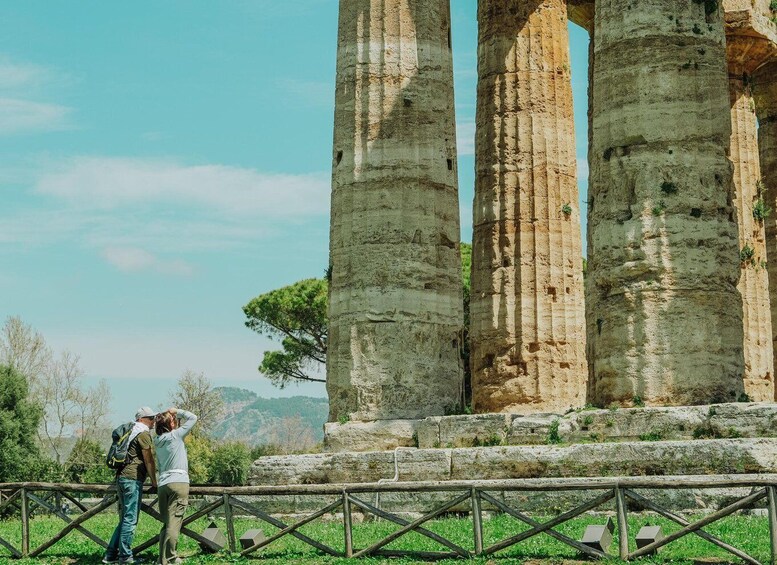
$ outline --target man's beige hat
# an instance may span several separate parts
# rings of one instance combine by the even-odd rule
[[[142,407],[138,409],[135,415],[135,420],[142,418],[152,418],[156,416],[157,412],[152,410],[150,407]]]

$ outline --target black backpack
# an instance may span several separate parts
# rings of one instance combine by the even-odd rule
[[[134,426],[134,422],[121,425],[112,431],[112,443],[107,453],[106,464],[110,469],[116,470],[120,470],[125,466],[130,443],[130,436]]]

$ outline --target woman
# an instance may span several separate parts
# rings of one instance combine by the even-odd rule
[[[154,440],[157,460],[158,483],[158,495],[161,515],[164,523],[160,535],[160,563],[164,565],[180,563],[176,549],[184,515],[188,505],[189,482],[187,450],[183,440],[190,432],[197,420],[197,416],[187,411],[171,408],[157,415],[155,421],[156,436]],[[182,419],[183,423],[179,426],[176,416]]]

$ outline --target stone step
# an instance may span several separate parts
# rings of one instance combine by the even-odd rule
[[[565,443],[586,443],[670,440],[777,437],[777,404],[753,403],[730,403],[726,404],[684,407],[654,407],[580,410],[566,414],[486,414],[434,417],[421,420],[384,420],[368,422],[326,423],[325,428],[325,448],[330,452],[388,451],[397,447],[444,448],[514,445],[539,445],[554,441]]]
[[[252,464],[250,483],[254,485],[275,485],[349,483],[372,483],[397,477],[401,481],[489,480],[547,477],[732,474],[755,473],[771,473],[777,471],[777,438],[741,438],[686,441],[634,442],[583,444],[568,446],[506,446],[436,449],[401,448],[387,452],[352,452],[263,457]],[[641,494],[675,510],[720,508],[734,497],[746,495],[750,489],[694,489],[682,490],[645,491]],[[528,511],[545,512],[568,509],[597,494],[586,492],[515,492],[499,493],[502,499]],[[380,496],[382,508],[390,511],[413,514],[428,511],[450,498],[450,493],[385,493]],[[322,497],[295,496],[291,497],[267,497],[261,503],[276,512],[292,514],[313,511]],[[464,503],[458,511],[467,512]]]
[[[716,474],[765,473],[777,472],[777,438],[741,438],[685,441],[653,441],[583,444],[567,446],[507,446],[436,449],[401,448],[395,451],[381,452],[345,452],[263,457],[253,463],[250,476],[251,484],[274,485],[343,483],[367,483],[395,477],[395,460],[400,481],[437,481],[478,479],[482,480],[548,477]]]

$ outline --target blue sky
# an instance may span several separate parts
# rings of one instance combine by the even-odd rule
[[[337,21],[337,0],[136,1],[129,5],[87,0],[73,3],[27,0],[0,4],[4,32],[0,37],[0,317],[16,315],[42,332],[52,346],[79,354],[88,382],[106,377],[115,394],[112,410],[117,415],[128,405],[161,403],[185,368],[202,371],[217,384],[246,387],[264,396],[325,395],[322,384],[276,390],[255,371],[263,351],[272,344],[243,327],[242,305],[256,295],[303,278],[321,276],[328,262],[328,216]],[[463,241],[470,241],[474,170],[473,151],[477,32],[475,0],[452,0]],[[585,192],[587,34],[572,25],[572,62],[582,188]]]

